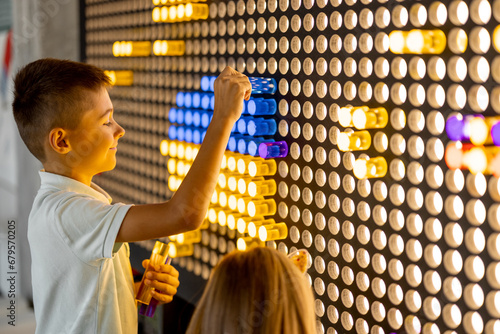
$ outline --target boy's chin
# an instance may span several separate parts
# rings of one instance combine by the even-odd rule
[[[113,171],[111,170],[115,169],[116,165],[116,159],[111,163],[110,163],[103,167],[101,171],[97,174],[105,173],[103,172]]]

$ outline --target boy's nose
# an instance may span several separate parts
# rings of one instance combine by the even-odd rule
[[[117,123],[118,128],[116,132],[116,137],[119,138],[123,137],[125,133],[125,131],[123,127],[122,127]]]

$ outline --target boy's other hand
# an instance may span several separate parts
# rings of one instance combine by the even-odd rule
[[[243,99],[249,100],[252,88],[248,77],[242,74],[228,66],[221,73],[215,81],[214,87],[215,99],[214,118],[220,118],[223,120],[228,120],[232,122],[236,122],[240,116],[243,108]]]
[[[180,283],[178,279],[179,273],[173,266],[164,264],[160,265],[150,266],[150,270],[146,276],[145,284],[154,288],[152,292],[152,296],[161,303],[168,303],[172,301],[173,297],[177,292],[177,288]],[[142,262],[143,268],[148,268],[149,264],[149,259],[147,259]]]

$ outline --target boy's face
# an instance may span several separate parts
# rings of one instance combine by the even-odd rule
[[[66,162],[76,176],[91,177],[102,172],[112,170],[116,164],[116,156],[118,140],[124,135],[125,131],[113,118],[113,106],[108,93],[104,86],[99,93],[90,93],[89,98],[95,99],[94,108],[84,113],[81,119],[79,126],[74,130],[68,131],[68,139],[72,150],[66,155]]]

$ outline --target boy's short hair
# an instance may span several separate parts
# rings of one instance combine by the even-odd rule
[[[14,90],[13,113],[22,139],[31,153],[41,162],[45,162],[44,142],[51,129],[58,127],[74,130],[78,125],[84,112],[94,107],[95,100],[88,92],[98,92],[101,88],[111,86],[111,81],[102,69],[88,64],[66,60],[47,58],[35,61],[27,65],[18,72],[14,80]]]

